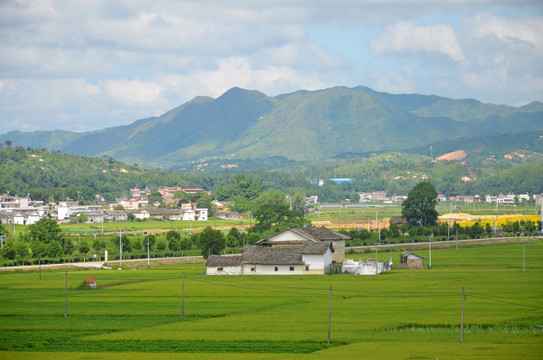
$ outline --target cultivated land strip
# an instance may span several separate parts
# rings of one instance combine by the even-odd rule
[[[0,358],[19,359],[87,359],[92,358],[111,359],[128,356],[132,359],[325,359],[335,358],[382,359],[431,358],[464,359],[540,359],[543,341],[543,330],[534,326],[543,322],[543,241],[526,242],[526,271],[522,269],[522,244],[514,243],[441,249],[433,251],[433,270],[393,270],[378,276],[333,275],[327,276],[201,276],[203,265],[199,263],[155,266],[148,270],[81,270],[68,272],[68,316],[64,317],[65,271],[47,271],[39,281],[37,272],[0,273],[0,301],[5,305],[0,308]],[[326,344],[330,284],[333,288],[331,346]],[[460,343],[462,287],[465,287],[465,340]],[[97,277],[98,290],[81,290],[79,286],[86,277]],[[181,320],[182,280],[185,272],[184,296],[184,318]],[[380,260],[388,259],[390,251],[378,253]],[[395,259],[399,252],[392,248]],[[373,254],[346,254],[352,256]]]

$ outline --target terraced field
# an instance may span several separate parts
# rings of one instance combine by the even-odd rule
[[[123,356],[132,359],[334,359],[345,358],[370,359],[540,359],[543,352],[543,329],[535,325],[543,325],[543,241],[526,243],[526,265],[523,273],[522,244],[506,244],[435,250],[432,254],[432,270],[393,270],[378,276],[333,275],[325,276],[276,276],[214,277],[201,275],[203,264],[192,264],[156,267],[149,270],[117,270],[73,271],[68,273],[68,304],[65,318],[65,272],[44,272],[40,282],[38,272],[18,273],[0,273],[0,359],[118,359]],[[460,341],[461,326],[462,286],[465,290],[465,341]],[[97,277],[98,290],[82,290],[80,286],[86,277]],[[327,344],[330,285],[332,288],[331,343]],[[381,261],[390,257],[397,263],[398,254],[387,251],[379,255]],[[185,273],[184,312],[181,319],[183,271]],[[421,250],[419,254],[428,258],[428,254]]]

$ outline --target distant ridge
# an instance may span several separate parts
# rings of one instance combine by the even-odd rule
[[[522,107],[488,104],[473,99],[455,100],[432,95],[406,94],[388,94],[360,86],[354,88],[336,87],[314,91],[302,90],[272,97],[258,91],[232,88],[216,99],[200,96],[158,117],[139,120],[129,125],[114,127],[92,132],[76,133],[58,130],[28,133],[16,132],[0,135],[0,143],[10,139],[15,145],[52,149],[74,154],[112,157],[125,162],[154,167],[169,167],[185,162],[224,157],[243,159],[265,158],[277,156],[296,161],[312,161],[332,158],[340,154],[356,154],[390,150],[404,150],[441,141],[499,134],[510,134],[543,130],[543,102],[533,102]]]

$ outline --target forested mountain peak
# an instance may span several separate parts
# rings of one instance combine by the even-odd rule
[[[147,166],[167,167],[190,161],[231,156],[241,159],[260,158],[279,156],[298,161],[308,161],[328,159],[344,153],[363,153],[390,150],[399,150],[428,145],[436,141],[506,133],[512,134],[543,129],[543,103],[536,102],[520,107],[482,103],[475,99],[456,100],[432,95],[408,94],[389,94],[361,86],[353,88],[337,87],[312,91],[303,90],[271,97],[259,91],[233,88],[216,98],[200,96],[156,118],[142,119],[131,124],[85,133],[74,133],[58,131],[27,133],[12,132],[0,136],[0,141],[11,140],[23,146],[43,147],[81,155],[105,155],[131,163],[135,162]]]

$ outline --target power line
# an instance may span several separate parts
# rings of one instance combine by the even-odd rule
[[[508,301],[500,300],[494,298],[482,296],[481,295],[471,294],[472,296],[488,300],[498,302],[516,306],[527,307],[542,309],[543,309],[543,306],[532,305],[526,304],[521,304]]]

